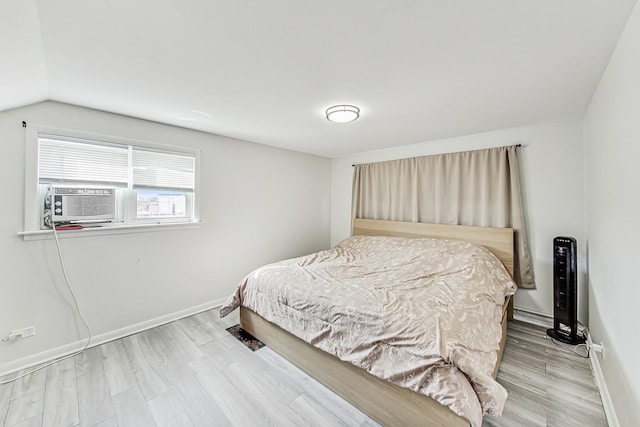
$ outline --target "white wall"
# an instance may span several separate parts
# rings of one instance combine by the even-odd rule
[[[14,329],[35,325],[38,335],[15,343],[0,342],[0,373],[16,366],[21,358],[75,342],[86,332],[79,328],[60,272],[53,240],[25,241],[15,234],[23,229],[25,131],[21,126],[22,120],[34,124],[191,147],[201,150],[201,227],[196,229],[62,239],[61,243],[71,281],[77,292],[80,304],[96,334],[107,334],[115,330],[227,297],[244,275],[262,264],[327,248],[330,241],[330,163],[327,159],[223,137],[52,102],[47,102],[0,113],[0,178],[3,188],[0,216],[0,336]]]
[[[640,168],[639,164],[640,154],[640,6],[636,6],[589,107],[584,122],[587,181],[587,221],[590,303],[590,332],[595,342],[603,342],[606,350],[605,357],[599,360],[621,426],[640,426],[640,372],[637,365],[640,360],[640,345],[638,341],[638,304],[640,300],[640,281],[638,271],[640,259]]]
[[[418,156],[470,150],[523,143],[520,152],[521,179],[528,218],[530,242],[537,284],[537,290],[520,290],[515,297],[515,307],[551,316],[553,312],[552,301],[552,239],[558,235],[573,236],[578,240],[579,256],[579,318],[582,322],[587,323],[587,293],[585,275],[584,215],[583,154],[581,139],[581,121],[576,119],[534,125],[456,138],[361,153],[332,160],[331,241],[335,244],[350,235],[351,192],[353,168],[351,164],[373,162]]]

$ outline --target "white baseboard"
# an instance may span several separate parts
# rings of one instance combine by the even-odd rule
[[[587,343],[589,350],[589,359],[597,388],[600,394],[609,427],[620,427],[620,426],[604,377],[597,354],[593,348],[593,343],[588,328],[579,324],[579,329],[584,332],[587,338]],[[514,311],[514,319],[528,323],[551,328],[553,327],[553,317],[546,315],[516,308]]]
[[[597,354],[593,348],[593,342],[590,334],[587,329],[587,343],[589,347],[589,357],[596,384],[600,394],[608,424],[611,427],[620,427],[619,423],[612,400],[607,387]]]
[[[223,298],[165,315],[122,328],[108,332],[92,337],[89,348],[152,328],[220,306],[225,302],[226,298]],[[79,350],[85,345],[86,340],[82,340],[32,355],[0,365],[0,377],[9,374],[63,357]]]
[[[549,328],[553,328],[553,318],[547,315],[517,308],[514,308],[514,319],[519,321]]]

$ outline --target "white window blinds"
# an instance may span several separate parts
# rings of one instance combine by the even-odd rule
[[[130,185],[134,188],[165,189],[190,192],[194,191],[195,179],[195,155],[187,153],[178,153],[124,145],[111,145],[98,142],[46,135],[39,138],[39,182],[43,184],[54,183],[92,183],[126,187]]]
[[[134,147],[132,152],[133,188],[150,188],[167,189],[185,191],[194,191],[195,157],[187,154],[156,151]]]
[[[53,139],[56,137],[40,137],[39,142],[39,183],[66,182],[99,183],[120,186],[126,186],[128,182],[128,148],[100,144],[59,139]]]

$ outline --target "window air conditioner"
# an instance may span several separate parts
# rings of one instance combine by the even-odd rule
[[[99,221],[107,221],[115,219],[115,188],[81,187],[66,187],[52,186],[50,191],[51,217],[53,222],[76,222]]]

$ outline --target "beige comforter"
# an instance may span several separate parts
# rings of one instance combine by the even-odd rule
[[[515,293],[516,286],[499,260],[485,248],[454,240],[354,236],[342,242],[333,249],[264,266],[254,271],[245,278],[221,310],[222,317],[241,305],[253,310],[264,318],[319,348],[366,370],[376,376],[433,398],[469,420],[473,426],[481,426],[483,414],[501,415],[507,393],[492,377],[501,338],[501,316],[505,296]]]

